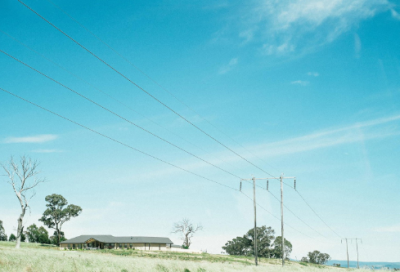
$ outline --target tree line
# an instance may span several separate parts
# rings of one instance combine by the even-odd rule
[[[257,256],[261,257],[270,258],[282,258],[282,237],[280,236],[275,237],[275,231],[270,227],[262,226],[256,228],[257,240]],[[254,230],[252,227],[247,233],[242,236],[237,237],[227,242],[222,248],[227,254],[232,255],[240,255],[253,256],[255,252],[254,249]],[[286,258],[288,258],[292,250],[292,244],[288,240],[284,239],[284,253]]]
[[[25,242],[28,241],[31,243],[49,244],[58,245],[57,234],[55,230],[53,236],[49,236],[49,234],[47,230],[42,226],[39,227],[35,224],[33,224],[28,227],[27,228],[25,232],[24,229],[21,235],[21,242]],[[7,235],[4,228],[3,223],[0,219],[0,241],[5,241],[16,242],[17,238],[15,234],[11,233],[9,237]],[[59,232],[61,233],[61,237],[60,242],[66,240],[66,239],[63,232]]]
[[[270,227],[262,226],[256,228],[257,240],[257,256],[268,258],[282,258],[282,253],[284,253],[285,259],[289,259],[290,254],[293,248],[292,243],[285,239],[284,240],[284,247],[282,250],[282,237],[280,236],[275,237],[275,231]],[[242,236],[239,236],[227,242],[222,248],[228,255],[236,255],[253,256],[255,255],[254,246],[254,227]],[[309,252],[307,257],[303,257],[300,261],[303,262],[318,264],[324,264],[330,259],[330,255],[316,250],[312,252]]]
[[[68,201],[60,194],[52,194],[45,197],[46,204],[46,208],[42,216],[39,220],[46,227],[54,230],[53,236],[49,236],[48,231],[42,226],[38,227],[35,223],[27,227],[25,232],[23,222],[26,211],[30,207],[29,202],[36,193],[32,190],[46,180],[42,178],[38,178],[39,173],[37,169],[39,165],[37,161],[23,155],[17,163],[12,156],[7,163],[0,163],[0,165],[8,178],[7,182],[11,185],[14,193],[17,197],[21,208],[21,212],[17,220],[17,230],[16,235],[11,234],[7,237],[2,221],[0,219],[0,241],[16,241],[16,248],[20,248],[20,243],[26,241],[27,237],[29,242],[60,245],[60,242],[67,240],[62,230],[63,224],[72,218],[80,215],[82,211],[82,207],[72,204],[68,205]]]

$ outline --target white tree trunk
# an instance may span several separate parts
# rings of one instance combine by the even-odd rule
[[[19,249],[20,247],[23,229],[23,220],[26,210],[29,206],[28,202],[35,194],[34,192],[28,200],[26,193],[38,185],[39,183],[44,182],[44,179],[39,179],[35,178],[33,182],[28,185],[27,180],[37,175],[38,173],[36,170],[38,163],[37,161],[33,161],[29,158],[22,156],[20,160],[20,166],[14,162],[13,157],[11,157],[7,165],[0,163],[0,165],[7,174],[9,178],[8,182],[12,187],[20,203],[21,209],[21,213],[18,219],[18,224],[16,242],[16,248]]]
[[[16,240],[16,248],[19,249],[20,247],[21,240],[22,236],[23,224],[23,218],[25,214],[25,209],[23,208],[22,212],[19,218],[18,219],[17,237]]]

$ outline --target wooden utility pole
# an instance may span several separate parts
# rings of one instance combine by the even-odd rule
[[[357,259],[357,267],[359,270],[359,258],[358,245],[358,241],[359,239],[362,243],[362,239],[360,238],[343,238],[342,241],[345,240],[346,242],[347,261],[347,265],[349,268],[349,259],[348,244],[348,240],[352,241],[355,240],[356,242]]]
[[[286,177],[285,178],[283,174],[279,177],[261,178],[257,178],[253,177],[251,180],[253,181],[253,189],[254,211],[254,242],[255,260],[255,264],[258,265],[257,253],[257,238],[256,227],[257,229],[256,222],[256,193],[255,189],[256,185],[256,180],[267,180],[267,189],[268,191],[269,180],[271,179],[280,180],[281,194],[281,231],[282,245],[281,243],[282,249],[282,266],[284,266],[285,262],[285,257],[284,246],[285,242],[284,237],[284,227],[283,206],[284,208],[283,201],[283,179],[294,179],[294,185],[296,188],[296,178],[294,177]],[[242,188],[242,181],[251,181],[248,179],[241,179],[240,186],[240,191]]]
[[[281,198],[281,229],[282,247],[282,266],[284,266],[285,259],[284,248],[284,225],[283,208],[283,175],[280,176],[280,180]]]
[[[358,238],[354,239],[356,240],[356,244],[357,258],[357,267],[359,270],[359,260],[358,245]]]
[[[349,260],[348,245],[348,241],[346,237],[345,241],[346,239],[346,244],[347,258],[347,266],[349,269]]]
[[[253,193],[254,211],[254,249],[255,263],[256,267],[258,265],[258,261],[257,254],[258,256],[257,245],[257,231],[256,214],[256,181],[254,177],[252,178],[253,182]]]

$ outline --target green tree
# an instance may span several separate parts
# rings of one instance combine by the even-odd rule
[[[50,243],[47,230],[42,226],[39,228],[34,224],[32,224],[32,225],[28,227],[26,233],[28,237],[29,242],[36,243],[46,244]]]
[[[254,255],[254,229],[252,228],[242,237],[237,237],[227,242],[223,248],[228,254],[233,255]],[[257,250],[258,256],[263,257],[270,257],[273,252],[273,248],[271,248],[272,242],[274,239],[274,230],[270,227],[263,226],[256,228],[257,240]]]
[[[237,237],[233,239],[231,240],[233,241],[228,241],[222,248],[230,255],[249,255],[251,244],[252,241],[248,239],[245,237]]]
[[[261,226],[263,227],[258,227],[256,228],[257,240],[257,252],[259,257],[270,257],[271,253],[271,248],[272,242],[274,238],[274,231],[271,227]],[[251,241],[249,253],[254,256],[254,229],[250,229],[245,235],[244,237]]]
[[[30,225],[27,229],[26,233],[28,237],[28,241],[32,243],[36,243],[38,240],[38,228],[35,224],[31,224],[33,225]]]
[[[281,236],[277,236],[273,244],[273,252],[275,256],[275,258],[282,258],[282,238]],[[284,239],[284,253],[285,259],[289,259],[290,254],[292,251],[292,245],[288,240]]]
[[[7,236],[5,232],[5,230],[3,226],[3,223],[0,219],[0,241],[7,241]]]
[[[306,257],[302,257],[300,262],[303,262],[308,263],[309,261],[310,260]]]
[[[53,236],[50,236],[50,244],[52,244],[57,245],[58,243],[58,238],[57,231],[54,231],[54,232]],[[62,231],[60,231],[59,241],[62,242],[67,240],[64,235],[64,232]]]
[[[48,234],[48,232],[42,225],[39,229],[39,233],[38,242],[42,244],[49,244],[50,242]]]
[[[308,258],[310,263],[319,264],[324,264],[328,261],[330,260],[330,255],[326,253],[321,253],[320,251],[316,250],[312,252],[309,252],[308,254]]]
[[[10,234],[9,239],[9,241],[16,241],[16,236],[14,234]]]
[[[57,245],[60,245],[60,241],[61,231],[63,224],[71,219],[71,218],[76,217],[82,212],[82,208],[78,206],[72,204],[68,205],[68,201],[61,195],[56,194],[52,194],[45,197],[45,201],[49,203],[46,204],[47,208],[44,212],[42,217],[38,220],[42,222],[49,228],[55,229],[57,238]]]

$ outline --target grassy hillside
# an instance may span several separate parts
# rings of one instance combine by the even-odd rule
[[[41,271],[114,271],[122,272],[135,271],[160,271],[165,272],[169,271],[192,272],[219,271],[270,271],[274,272],[299,271],[318,271],[323,272],[338,271],[347,271],[348,270],[322,266],[318,266],[289,262],[285,268],[281,268],[279,261],[275,260],[261,259],[258,267],[254,266],[252,258],[233,256],[224,256],[208,254],[192,254],[178,253],[152,252],[136,250],[112,250],[90,251],[62,251],[55,247],[43,246],[32,244],[22,243],[22,247],[19,251],[14,248],[14,243],[6,242],[0,242],[0,271],[24,271],[28,272]]]

